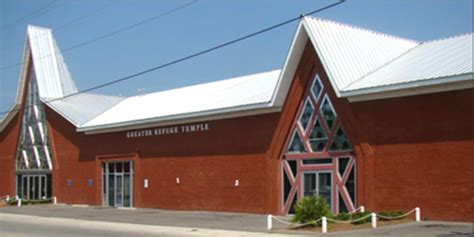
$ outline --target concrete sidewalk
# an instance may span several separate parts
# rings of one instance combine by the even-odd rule
[[[7,236],[19,236],[23,237],[28,236],[59,236],[95,236],[99,237],[108,236],[135,236],[140,237],[144,236],[185,237],[239,237],[256,237],[260,236],[287,237],[288,235],[283,234],[240,231],[197,228],[166,226],[148,225],[110,222],[63,218],[25,215],[5,213],[0,213],[0,236],[4,234]],[[21,230],[17,227],[13,232],[11,227],[21,223]],[[80,234],[70,235],[70,232],[75,232]]]
[[[194,228],[218,229],[255,232],[267,232],[266,225],[266,215],[214,212],[190,211],[172,211],[157,209],[124,209],[97,207],[60,205],[32,205],[19,207],[9,206],[0,208],[0,213],[6,213],[47,217],[66,218],[84,220],[136,224],[162,226],[168,226]],[[277,228],[284,228],[284,225],[275,224]]]
[[[438,237],[472,236],[473,227],[472,223],[432,222],[415,222],[372,229],[365,229],[324,234],[313,232],[292,231],[287,229],[285,225],[273,221],[274,230],[269,232],[266,228],[266,216],[253,214],[186,211],[171,211],[156,209],[122,209],[95,207],[82,207],[62,205],[37,205],[20,207],[10,206],[0,208],[0,222],[17,221],[21,223],[46,224],[69,227],[80,226],[94,229],[113,229],[127,231],[138,231],[151,234],[161,234],[168,236],[252,236],[327,236],[350,237],[381,236],[406,237],[418,236],[423,237],[440,236]]]

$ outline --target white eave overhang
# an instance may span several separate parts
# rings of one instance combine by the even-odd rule
[[[474,73],[466,73],[468,74],[457,75],[438,78],[434,79],[420,80],[398,84],[380,86],[348,91],[341,91],[341,97],[346,97],[351,102],[355,102],[373,100],[392,98],[405,96],[409,96],[448,91],[474,88]]]
[[[281,111],[281,107],[277,106],[272,106],[270,102],[246,105],[244,105],[235,107],[197,112],[167,116],[152,118],[122,122],[118,123],[101,125],[96,126],[78,127],[77,132],[85,132],[85,134],[95,134],[117,132],[148,128],[174,125],[215,120],[256,115],[277,112]]]

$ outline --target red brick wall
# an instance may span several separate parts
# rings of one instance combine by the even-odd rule
[[[9,195],[11,196],[16,195],[16,177],[15,173],[16,169],[15,165],[16,153],[18,145],[19,136],[21,128],[21,120],[23,113],[24,105],[26,98],[30,72],[28,71],[25,76],[25,81],[23,91],[24,91],[23,96],[21,103],[20,109],[16,113],[13,118],[4,129],[4,130],[0,132],[0,196]],[[6,114],[2,114],[1,116],[6,116]],[[31,63],[31,57],[29,61]],[[28,67],[32,67],[29,64]]]
[[[278,161],[305,88],[315,73],[319,73],[325,87],[332,88],[311,44],[307,44],[285,102],[282,112],[255,116],[209,121],[210,131],[128,139],[125,132],[94,135],[86,135],[76,132],[74,126],[46,106],[46,113],[53,154],[53,195],[58,196],[59,202],[101,205],[101,179],[100,162],[110,160],[135,160],[135,206],[174,209],[232,211],[263,213],[280,213],[281,195],[280,172]],[[422,216],[429,219],[458,220],[472,220],[473,175],[472,171],[473,153],[473,90],[463,90],[400,98],[351,103],[345,99],[337,98],[333,90],[329,89],[328,93],[349,137],[353,144],[357,162],[357,204],[366,206],[370,210],[408,210],[419,205],[422,209]],[[0,173],[0,195],[14,191],[14,156],[19,129],[18,115],[0,135],[0,158],[2,162]],[[144,178],[149,179],[149,189],[142,188]],[[93,186],[87,186],[87,179],[93,179]],[[240,181],[240,187],[234,187],[235,179]],[[181,183],[176,185],[176,177],[180,177]],[[71,187],[66,184],[68,179],[72,181]]]
[[[20,123],[19,114],[22,114],[17,112],[17,114],[8,125],[0,134],[0,196],[8,195],[12,196],[16,195],[15,178],[15,166],[16,150],[18,141],[18,137],[20,130]]]
[[[473,158],[472,113],[474,94],[472,90],[460,90],[450,92],[438,93],[416,96],[356,103],[352,106],[368,136],[367,142],[373,150],[374,182],[373,207],[379,209],[409,209],[419,205],[423,212],[423,216],[429,219],[458,220],[472,220],[472,195],[473,175],[472,166]]]
[[[353,144],[357,162],[357,204],[366,206],[370,210],[409,210],[417,206],[421,206],[423,218],[462,221],[472,220],[473,172],[473,110],[474,92],[470,90],[462,90],[407,97],[350,103],[345,98],[337,98],[334,91],[330,89],[328,93],[350,139]],[[290,122],[297,106],[296,100],[301,99],[302,87],[316,72],[320,75],[325,88],[331,88],[328,78],[311,44],[308,44],[296,72],[293,85],[283,111]],[[281,138],[288,136],[289,123],[281,121],[282,133]],[[282,139],[277,139],[276,148],[282,144]]]
[[[209,131],[163,135],[159,136],[126,139],[126,132],[121,132],[93,135],[86,135],[75,132],[75,128],[52,110],[48,109],[47,114],[49,130],[54,142],[53,152],[56,159],[54,173],[54,195],[58,196],[59,202],[70,203],[82,203],[101,205],[101,179],[100,162],[119,159],[124,160],[131,159],[135,161],[135,181],[134,206],[173,209],[233,211],[265,213],[267,203],[265,199],[266,173],[264,160],[278,117],[278,113],[212,121],[208,121]],[[143,188],[143,179],[149,179],[149,188]],[[92,186],[87,185],[88,178],[95,180]],[[72,186],[67,186],[67,179],[72,180]],[[176,184],[176,177],[180,177],[180,185]],[[234,186],[235,180],[239,180],[239,187]]]

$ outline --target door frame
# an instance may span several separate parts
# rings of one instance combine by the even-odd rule
[[[17,194],[20,198],[30,200],[38,200],[48,198],[48,189],[47,185],[48,181],[47,173],[17,173],[17,182],[20,182],[19,188],[19,190],[17,190]],[[35,195],[39,198],[34,198]]]
[[[97,205],[105,206],[103,199],[103,183],[104,185],[103,177],[102,164],[105,162],[123,162],[132,161],[133,167],[133,178],[131,181],[131,191],[130,195],[133,197],[130,203],[131,207],[141,207],[141,192],[142,192],[140,184],[141,180],[140,165],[140,159],[138,153],[129,153],[127,154],[121,154],[101,155],[97,155],[95,160],[96,164],[96,172],[95,179],[99,185],[95,185],[96,189],[95,201]]]
[[[318,190],[319,190],[319,174],[326,173],[330,175],[331,186],[330,189],[330,203],[328,203],[330,210],[333,210],[334,196],[333,197],[334,190],[335,186],[334,188],[333,171],[331,170],[316,170],[312,171],[302,171],[301,176],[302,174],[301,181],[301,193],[302,197],[304,197],[305,181],[305,177],[304,179],[305,174],[316,174],[316,190]],[[319,191],[318,191],[318,195],[319,195]]]
[[[129,174],[129,196],[130,194],[129,203],[129,207],[133,207],[134,193],[134,160],[115,160],[113,161],[105,161],[101,162],[101,166],[103,167],[102,172],[101,187],[102,185],[102,205],[108,207],[124,207],[125,193],[125,176]],[[123,163],[121,164],[129,163],[129,171],[126,175],[124,172],[118,173],[115,171],[111,174],[109,170],[110,164],[114,164],[114,170],[116,170],[116,163]],[[110,176],[113,176],[114,182],[114,205],[112,206],[109,203],[110,186],[109,184],[110,180]],[[121,192],[121,202],[118,206],[117,202],[118,198],[117,194],[118,182],[117,183],[118,178],[116,177],[120,177]]]

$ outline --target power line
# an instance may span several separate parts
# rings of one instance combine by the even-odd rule
[[[138,22],[111,32],[102,35],[90,40],[71,46],[62,50],[63,53],[66,52],[70,51],[74,49],[79,48],[84,46],[98,41],[118,34],[136,27],[142,25],[160,18],[178,11],[188,7],[198,2],[198,0],[194,0],[187,3],[178,6],[165,12],[158,15],[142,20]],[[19,62],[18,63],[2,67],[0,67],[0,71],[10,68],[23,65],[25,63]],[[53,56],[52,54],[49,54],[35,59],[38,60]]]
[[[72,20],[63,24],[53,28],[53,31],[57,33],[58,32],[67,29],[71,29],[69,28],[64,28],[67,26],[74,24],[90,17],[96,14],[113,5],[115,5],[115,1],[114,3],[113,0],[108,2],[108,4],[106,4],[95,10]],[[6,68],[21,65],[21,61],[19,63],[3,67]],[[22,45],[25,44],[21,42],[17,42],[10,46]],[[36,38],[40,37],[48,33],[44,33],[42,34],[35,37]],[[12,47],[8,47],[7,50],[10,49],[15,49]]]
[[[36,10],[31,13],[19,18],[16,20],[6,25],[4,25],[0,27],[0,31],[2,31],[9,27],[18,23],[28,18],[37,17],[38,17],[45,14],[46,13],[51,10],[54,9],[53,5],[60,0],[53,0],[49,2],[49,3],[42,7]]]
[[[72,97],[77,95],[95,90],[135,78],[142,75],[161,69],[167,67],[177,64],[208,53],[239,42],[248,39],[275,29],[299,20],[306,15],[312,15],[318,13],[336,6],[341,4],[345,2],[345,0],[340,0],[337,2],[318,9],[309,12],[282,22],[252,33],[220,44],[204,50],[195,53],[160,65],[151,68],[105,83],[74,93],[58,98],[48,100],[43,103],[48,103]],[[5,114],[15,110],[11,110],[9,111],[1,112],[0,114]]]

